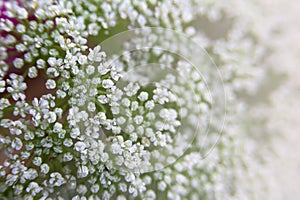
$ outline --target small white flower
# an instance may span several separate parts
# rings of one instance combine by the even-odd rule
[[[129,107],[131,103],[129,99],[127,98],[123,98],[122,100],[122,104],[127,107]]]
[[[102,81],[102,84],[103,88],[108,89],[113,87],[114,83],[111,79],[106,79]]]
[[[66,138],[63,143],[63,145],[67,147],[71,147],[73,144],[73,143],[72,139],[68,138]]]
[[[56,91],[57,97],[61,98],[65,98],[67,94],[65,94],[67,93],[63,91],[59,89]]]
[[[30,52],[28,52],[24,54],[24,58],[25,62],[29,63],[32,62],[32,56]]]
[[[40,170],[43,174],[47,174],[48,173],[50,168],[49,168],[48,164],[45,163],[40,166]]]
[[[172,132],[174,132],[176,131],[175,128],[176,127],[180,126],[180,122],[176,119],[178,115],[176,110],[172,109],[162,109],[159,113],[159,115],[162,119],[163,120],[156,123],[156,127],[160,130],[168,130]]]
[[[76,192],[78,192],[80,194],[84,195],[87,191],[87,187],[84,185],[79,185],[77,188]]]
[[[100,46],[96,46],[93,50],[89,49],[90,53],[89,52],[88,58],[90,61],[99,62],[101,62],[106,55],[105,54],[105,53],[100,51],[101,49],[101,47]]]
[[[135,133],[131,133],[130,136],[130,140],[134,142],[136,142],[138,138],[137,134]]]
[[[115,134],[120,134],[121,132],[121,128],[117,126],[113,126],[112,128],[112,132]]]
[[[47,80],[45,85],[47,89],[52,90],[50,89],[55,89],[56,87],[56,82],[54,80],[50,79]]]
[[[33,180],[38,177],[38,174],[36,170],[31,168],[29,169],[26,171],[25,171],[23,175],[25,179],[29,180]]]
[[[144,127],[142,126],[138,126],[136,130],[137,134],[142,135],[143,135],[144,131]]]
[[[147,191],[145,195],[148,200],[148,198],[151,199],[156,199],[156,193],[152,190],[147,190]]]
[[[31,140],[35,138],[35,134],[32,132],[28,131],[24,133],[24,139],[27,140]]]
[[[126,127],[125,131],[128,133],[130,133],[134,131],[135,129],[135,128],[132,124],[128,124]]]
[[[117,120],[117,124],[119,125],[123,125],[126,121],[126,119],[125,118],[121,116],[122,117],[118,117]]]
[[[168,88],[157,87],[159,88],[156,88],[153,92],[154,94],[153,99],[160,104],[165,104],[163,103],[169,102],[169,98],[170,94],[167,89]]]
[[[16,27],[17,32],[22,33],[24,33],[26,31],[26,27],[22,24],[18,24]]]
[[[131,109],[132,111],[136,111],[138,109],[139,105],[139,103],[137,101],[133,101],[131,104]]]
[[[99,95],[97,98],[97,99],[101,104],[105,104],[109,102],[109,98],[108,98],[104,95]]]
[[[73,159],[73,155],[69,152],[65,153],[63,155],[63,160],[64,162],[68,162],[72,160]]]
[[[7,80],[8,85],[12,86],[11,87],[7,87],[7,91],[12,94],[13,99],[16,101],[19,99],[20,99],[24,100],[26,96],[24,96],[26,95],[22,92],[27,89],[27,85],[24,81],[24,78],[21,76],[13,73],[11,74],[10,75],[10,79]]]
[[[19,19],[26,19],[28,17],[28,13],[25,8],[18,7],[16,10],[17,14]]]
[[[46,74],[49,75],[51,78],[51,76],[54,77],[58,77],[59,76],[59,72],[57,71],[58,70],[53,67],[49,67],[48,69],[47,67]]]
[[[41,187],[35,182],[30,182],[26,189],[26,192],[30,193],[32,196],[35,196],[42,191],[42,187]]]
[[[124,193],[127,192],[127,184],[125,183],[120,183],[118,184],[119,186],[120,191]]]
[[[153,143],[156,147],[157,145],[161,146],[165,146],[166,144],[166,135],[162,134],[162,132],[158,131],[157,133],[156,131],[156,136],[157,140],[153,142],[155,143]]]
[[[82,65],[83,65],[87,64],[87,60],[88,62],[87,57],[86,55],[80,55],[78,59],[78,63]]]
[[[58,187],[62,185],[66,182],[65,180],[60,173],[56,172],[52,173],[50,175],[49,183],[54,186],[57,186]]]
[[[21,69],[23,67],[24,63],[23,59],[19,58],[16,58],[13,62],[13,64],[16,68]]]
[[[98,192],[100,188],[101,187],[97,184],[93,184],[95,185],[92,185],[91,190],[91,192],[95,194],[98,193]]]
[[[118,197],[117,195],[117,200],[126,200],[126,197],[123,195],[119,195]]]
[[[53,141],[51,137],[46,137],[42,139],[41,142],[40,142],[43,147],[47,148],[51,148],[53,145]]]
[[[79,69],[78,66],[74,65],[75,66],[72,66],[71,70],[72,74],[77,75],[79,73]]]
[[[49,111],[51,112],[46,113],[44,116],[44,117],[48,122],[49,123],[53,123],[57,120],[57,116],[56,116],[55,112]]]
[[[147,101],[145,105],[145,108],[149,110],[152,110],[155,106],[154,101],[152,100],[148,101]]]
[[[62,131],[62,127],[63,127],[61,123],[57,122],[56,122],[53,127],[53,132],[58,133]]]
[[[93,74],[95,71],[95,67],[91,65],[88,65],[86,69],[86,73],[89,75]]]
[[[107,74],[110,70],[109,66],[105,63],[103,64],[104,63],[100,63],[98,67],[97,66],[98,72],[102,75],[103,75]]]
[[[77,142],[76,142],[74,146],[75,150],[79,152],[83,152],[86,148],[86,144],[83,142],[79,141]]]
[[[79,178],[83,178],[87,176],[88,176],[89,172],[88,167],[86,166],[80,166],[78,169],[77,173],[77,177]]]
[[[70,134],[71,138],[76,139],[80,134],[80,129],[79,128],[75,128],[71,130]]]
[[[35,66],[31,67],[30,67],[28,71],[28,77],[31,78],[36,78],[38,74],[38,72]]]
[[[146,20],[144,16],[143,15],[139,15],[137,20],[139,24],[143,27],[146,23]]]
[[[120,144],[116,143],[114,143],[111,145],[111,149],[113,154],[117,154],[121,155],[123,151],[123,149],[122,149]]]
[[[150,146],[150,142],[148,138],[144,137],[143,136],[141,141],[142,145],[146,146],[144,147],[149,147]]]
[[[116,115],[120,113],[120,108],[118,106],[114,106],[112,107],[111,108],[112,114]]]
[[[89,102],[88,105],[87,109],[89,110],[87,111],[94,112],[95,112],[96,108],[95,103],[91,102]]]
[[[5,90],[5,86],[6,84],[4,80],[1,80],[0,83],[0,93],[3,93]]]
[[[126,95],[130,97],[136,94],[140,88],[140,87],[137,83],[133,84],[132,82],[128,84],[124,89],[124,90],[126,93]]]
[[[140,93],[138,97],[138,99],[142,101],[146,101],[147,100],[149,95],[148,94],[148,93],[143,91],[143,92]]]
[[[20,138],[16,137],[15,137],[11,144],[11,146],[12,148],[17,150],[21,150],[21,149],[23,146],[22,140]]]
[[[50,66],[53,67],[57,64],[57,61],[55,57],[49,57],[47,61]],[[39,59],[37,62],[38,68],[44,68],[45,63],[44,63],[42,59]]]
[[[16,48],[18,52],[24,52],[28,49],[27,48],[24,44],[20,43],[22,44],[18,44],[14,47]],[[31,56],[30,52],[29,54],[25,54],[27,55],[27,59],[32,59]],[[24,56],[26,59],[25,55]]]
[[[109,158],[109,155],[107,153],[103,153],[101,157],[101,161],[105,163],[105,161],[106,163]]]
[[[143,117],[139,115],[134,118],[134,122],[138,125],[142,123],[143,121]]]
[[[41,157],[34,157],[33,161],[32,162],[34,165],[39,166],[42,164],[42,160]]]

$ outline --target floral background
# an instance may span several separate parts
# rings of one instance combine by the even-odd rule
[[[216,1],[204,0],[178,1],[174,0],[152,1],[54,1],[33,0],[29,1],[11,1],[1,0],[0,81],[0,134],[1,159],[0,166],[0,198],[15,199],[44,199],[48,198],[79,199],[132,199],[136,198],[167,199],[296,199],[300,194],[298,188],[300,184],[299,117],[300,108],[299,104],[300,88],[298,65],[300,61],[300,23],[298,19],[300,4],[297,0],[287,2],[280,0]],[[218,77],[208,69],[204,77],[207,81],[208,91],[197,70],[181,59],[186,55],[192,61],[195,57],[199,65],[214,67],[206,55],[196,49],[192,40],[199,44],[217,65],[223,82],[222,86],[216,84]],[[158,46],[176,52],[177,56],[165,52],[141,49],[145,46],[156,47],[157,43],[151,43],[153,36],[160,36]],[[197,125],[208,130],[204,146],[197,146],[203,139]],[[223,87],[225,92],[224,102],[213,99],[223,97],[222,90],[214,90]],[[212,112],[215,121],[206,124]],[[115,59],[115,51],[120,51],[123,55]],[[163,33],[153,27],[165,28]],[[195,133],[195,142],[189,142]],[[221,108],[226,101],[225,113]],[[135,64],[147,67],[134,68]],[[139,51],[129,52],[134,47]],[[195,96],[190,89],[195,87]],[[139,28],[138,32],[127,32]],[[225,117],[225,127],[221,125]],[[213,94],[210,100],[209,91]]]

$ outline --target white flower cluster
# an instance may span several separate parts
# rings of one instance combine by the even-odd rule
[[[206,81],[192,65],[183,59],[157,49],[143,50],[123,55],[111,61],[106,52],[98,44],[116,33],[135,28],[159,26],[184,33],[204,47],[220,67],[225,78],[224,83],[230,93],[233,105],[236,96],[235,91],[243,89],[245,72],[236,68],[251,68],[259,59],[261,49],[250,36],[252,30],[233,21],[239,15],[232,13],[231,7],[217,1],[175,0],[151,1],[125,0],[104,1],[86,0],[70,1],[40,0],[18,1],[0,1],[0,146],[1,150],[0,177],[0,198],[27,199],[132,199],[136,198],[159,199],[226,199],[233,198],[237,192],[236,172],[244,171],[243,155],[236,155],[241,151],[240,137],[235,131],[231,122],[223,131],[222,136],[214,151],[204,160],[203,155],[215,144],[219,136],[218,128],[222,120],[221,112],[218,120],[208,124],[214,104],[206,85]],[[213,25],[223,20],[230,23],[229,30],[218,38],[214,38],[206,27],[198,27],[197,22],[202,20]],[[151,45],[152,41],[142,41],[138,38],[132,38],[123,45],[128,52],[133,45],[138,49]],[[166,36],[164,43],[171,48],[176,44],[176,38]],[[163,65],[157,67],[135,67],[155,62]],[[233,106],[229,106],[228,114],[234,116],[235,111]],[[182,52],[192,51],[187,47],[183,47]],[[208,128],[214,130],[204,137]],[[36,90],[40,90],[39,95],[34,95]],[[139,72],[131,74],[132,70]],[[151,40],[157,37],[152,35]]]

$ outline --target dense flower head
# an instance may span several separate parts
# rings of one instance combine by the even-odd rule
[[[130,199],[138,198],[157,199],[220,199],[233,198],[238,192],[238,185],[235,180],[239,172],[244,170],[242,140],[233,122],[228,122],[228,127],[219,128],[223,123],[225,111],[232,121],[235,117],[236,109],[233,105],[238,91],[255,88],[246,77],[247,69],[256,65],[263,51],[251,36],[251,27],[240,26],[239,13],[234,13],[229,6],[218,1],[197,1],[157,0],[145,1],[130,0],[100,1],[31,0],[29,1],[1,1],[0,42],[0,145],[2,153],[0,167],[0,197],[18,199]],[[216,63],[222,71],[224,86],[214,85],[216,75],[207,75],[207,81],[187,59],[176,55],[177,52],[194,57],[210,71]],[[227,90],[230,100],[225,110],[216,107],[218,101],[214,99],[208,86]],[[191,46],[178,45],[180,39],[176,33],[172,35],[172,31],[181,33],[191,40],[195,41],[211,55],[214,63]],[[123,44],[101,44],[115,34],[138,28]],[[216,36],[202,25],[207,23],[213,25],[223,21],[229,24],[226,31]],[[162,33],[162,40],[157,38],[157,32],[151,33],[142,28],[158,26],[169,30]],[[198,20],[203,21],[199,28],[196,24]],[[122,51],[119,55],[118,45],[122,45]],[[174,52],[163,49],[147,47],[163,47]],[[215,118],[211,120],[212,112]]]

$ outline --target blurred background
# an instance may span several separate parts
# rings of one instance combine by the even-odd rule
[[[269,84],[278,86],[269,98],[272,110],[264,109],[271,119],[268,125],[270,132],[274,134],[272,142],[274,157],[267,157],[266,169],[262,169],[264,174],[264,178],[269,186],[268,193],[268,199],[287,199],[291,200],[299,198],[300,194],[299,185],[300,187],[300,95],[300,19],[300,1],[294,0],[290,1],[276,0],[264,0],[262,3],[265,10],[265,16],[261,18],[261,29],[273,27],[277,31],[276,35],[271,37],[265,36],[265,40],[271,41],[273,54],[268,61],[273,70],[283,76],[273,76],[272,80]]]

